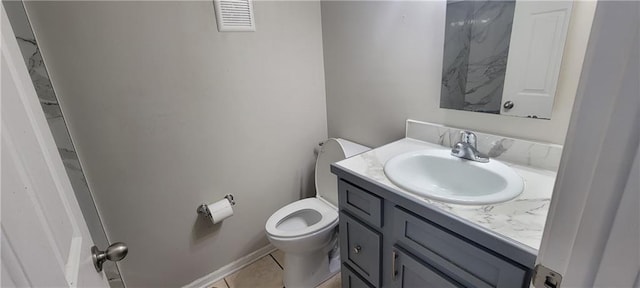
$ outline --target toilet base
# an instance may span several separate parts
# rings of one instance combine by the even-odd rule
[[[336,270],[336,265],[331,265],[333,269],[330,269],[330,259],[325,249],[321,249],[308,253],[285,253],[284,277],[283,281],[285,287],[298,288],[315,287],[328,279],[339,271],[339,265]]]

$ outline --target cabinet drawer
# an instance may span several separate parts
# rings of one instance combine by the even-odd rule
[[[344,288],[375,288],[369,284],[350,268],[346,264],[342,264],[341,275],[341,286]]]
[[[382,210],[383,200],[377,196],[367,192],[342,180],[340,180],[338,184],[339,198],[339,204],[341,209],[344,209],[362,220],[375,227],[381,227],[382,219]]]
[[[342,261],[346,263],[356,272],[365,279],[375,286],[379,286],[380,278],[381,235],[377,232],[345,213],[341,211],[340,216],[340,245],[341,257]]]
[[[392,269],[394,274],[392,278],[393,287],[404,288],[432,287],[445,288],[463,287],[461,285],[433,267],[418,260],[408,253],[406,253],[396,247],[394,248],[392,257],[394,264]]]
[[[399,244],[416,252],[416,256],[448,275],[465,286],[474,287],[522,287],[526,285],[527,271],[516,264],[512,263],[473,243],[425,219],[419,217],[403,209],[396,206],[394,210],[394,237]]]

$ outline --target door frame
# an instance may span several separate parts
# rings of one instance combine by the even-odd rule
[[[602,259],[607,257],[606,250],[624,193],[639,193],[633,185],[640,177],[632,168],[639,148],[640,120],[640,77],[638,70],[640,63],[638,55],[640,47],[640,1],[598,1],[584,64],[557,178],[537,262],[563,275],[562,287],[592,287],[598,282],[625,286],[638,285],[637,272],[640,255],[640,234],[624,244],[632,256],[627,264],[634,265],[636,275],[625,275],[632,280],[625,280],[601,272]],[[635,219],[636,226],[640,219]],[[628,273],[634,273],[632,268]]]

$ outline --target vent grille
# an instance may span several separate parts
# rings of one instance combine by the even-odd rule
[[[229,31],[255,31],[255,24],[252,0],[214,0],[214,4],[216,12],[216,18],[218,31],[222,32]]]

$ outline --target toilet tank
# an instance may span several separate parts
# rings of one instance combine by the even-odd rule
[[[370,148],[350,141],[339,138],[330,138],[322,144],[317,158],[315,170],[315,175],[316,197],[324,200],[332,204],[337,208],[338,204],[337,177],[330,172],[330,166],[331,164],[370,150]]]

